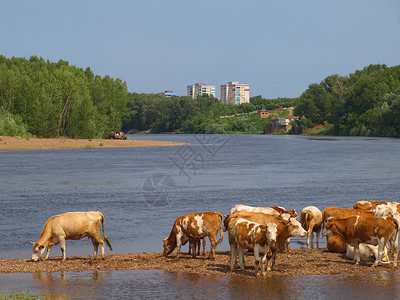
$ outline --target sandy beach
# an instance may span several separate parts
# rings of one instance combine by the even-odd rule
[[[182,143],[163,141],[128,140],[95,139],[74,139],[54,138],[50,139],[34,138],[24,138],[0,136],[0,151],[29,150],[65,149],[71,149],[86,148],[90,149],[95,148],[109,148],[132,147],[146,147],[169,146],[176,146],[187,145]]]

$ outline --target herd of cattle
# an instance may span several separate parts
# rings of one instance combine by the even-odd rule
[[[242,205],[237,205],[232,208],[229,215],[225,216],[218,212],[210,212],[192,213],[178,217],[175,221],[170,234],[163,242],[164,250],[163,254],[167,256],[177,249],[177,259],[180,255],[181,247],[189,242],[189,251],[195,258],[200,252],[200,245],[203,240],[203,255],[205,251],[205,238],[209,237],[210,247],[209,258],[214,259],[217,245],[222,242],[224,232],[228,232],[230,248],[230,268],[231,272],[239,264],[240,268],[244,270],[244,257],[246,249],[252,251],[254,255],[256,276],[265,276],[266,272],[274,268],[277,252],[283,250],[290,251],[290,237],[307,237],[307,248],[313,247],[313,237],[316,233],[316,244],[319,248],[319,235],[322,229],[322,235],[327,236],[327,247],[329,251],[344,253],[358,264],[360,260],[369,261],[374,261],[373,267],[377,266],[379,262],[389,263],[389,255],[393,255],[393,266],[397,267],[399,225],[400,219],[400,204],[396,202],[366,201],[361,201],[356,203],[352,209],[328,207],[321,212],[316,206],[308,206],[303,209],[299,219],[295,209],[289,211],[281,207],[254,207]],[[105,258],[104,248],[106,243],[112,251],[111,245],[105,234],[104,227],[104,216],[99,212],[71,212],[51,217],[46,223],[38,241],[33,244],[32,260],[37,261],[48,247],[43,261],[47,259],[53,246],[60,243],[63,256],[61,260],[66,260],[65,249],[65,240],[70,239],[75,240],[87,237],[92,240],[94,251],[93,259],[96,259],[99,244],[101,248],[102,258]],[[103,228],[103,238],[100,234],[101,224]]]

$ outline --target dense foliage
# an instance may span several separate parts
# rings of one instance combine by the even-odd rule
[[[119,79],[114,80],[107,75],[103,78],[94,75],[89,67],[85,70],[72,66],[68,62],[61,60],[56,63],[33,56],[28,60],[24,58],[13,58],[9,59],[0,55],[0,125],[0,135],[22,135],[26,130],[31,134],[43,137],[63,136],[85,138],[104,137],[111,131],[117,131],[121,129],[123,119],[127,114],[126,106],[128,93],[126,83]]]
[[[175,97],[167,98],[154,94],[137,94],[133,93],[128,96],[128,108],[130,112],[130,118],[126,118],[123,127],[126,132],[149,132],[153,133],[168,132],[193,133],[263,133],[269,119],[262,119],[257,117],[256,110],[267,107],[273,108],[277,108],[282,105],[289,106],[294,104],[294,99],[270,100],[263,99],[259,96],[255,97],[255,104],[252,102],[239,105],[229,105],[220,103],[213,97],[204,95],[195,99],[188,97]]]
[[[299,134],[312,126],[326,122],[334,125],[326,133],[335,135],[374,136],[381,136],[400,137],[400,66],[388,67],[384,65],[371,65],[346,77],[336,75],[328,76],[319,84],[311,84],[308,88],[300,97],[300,101],[296,107],[295,114],[302,117],[293,125],[292,133]]]

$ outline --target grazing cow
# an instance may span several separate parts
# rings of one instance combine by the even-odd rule
[[[344,242],[342,238],[338,236],[328,236],[327,239],[327,248],[330,252],[339,253],[346,253],[348,245]]]
[[[54,216],[48,219],[40,236],[37,242],[31,242],[33,245],[32,261],[37,261],[43,254],[47,246],[47,251],[43,260],[47,259],[53,246],[60,243],[62,254],[62,261],[66,261],[65,244],[65,240],[79,240],[85,237],[91,238],[94,249],[93,259],[96,259],[99,243],[100,245],[102,258],[105,259],[105,245],[104,240],[107,244],[112,252],[113,249],[105,234],[104,225],[104,217],[102,213],[98,211],[91,211],[87,212],[69,212]],[[100,234],[100,226],[103,225],[103,233],[104,239]]]
[[[241,269],[244,269],[244,250],[249,249],[254,251],[255,267],[256,276],[260,275],[258,267],[260,263],[260,254],[263,256],[261,260],[261,272],[262,276],[266,276],[265,268],[266,254],[270,251],[270,247],[276,242],[278,225],[274,223],[269,223],[265,225],[260,224],[239,218],[240,219],[235,219],[229,224],[229,228],[230,258],[231,265],[229,270],[233,271],[237,255],[239,256],[239,264]]]
[[[361,243],[359,246],[359,256],[361,261],[367,262],[371,262],[375,261],[378,255],[378,246],[367,244]],[[354,254],[354,247],[347,245],[346,251],[345,252],[347,257],[354,260],[356,258]],[[386,263],[390,263],[388,255],[387,249],[385,246],[383,256],[381,260],[381,262]]]
[[[319,240],[318,242],[320,231],[321,231],[322,221],[322,213],[317,207],[313,206],[309,206],[302,209],[300,220],[301,220],[301,224],[304,229],[308,231],[307,238],[307,248],[309,248],[310,244],[310,239],[311,241],[311,248],[313,248],[313,232],[317,233],[316,234],[316,240],[317,248],[319,248]]]
[[[199,213],[192,213],[178,217],[175,221],[169,237],[163,240],[164,251],[162,255],[167,256],[173,252],[176,247],[177,249],[177,253],[176,258],[179,258],[180,254],[181,246],[187,243],[188,241],[201,239],[208,236],[211,244],[210,249],[209,258],[215,259],[215,253],[217,244],[221,243],[223,238],[223,231],[221,230],[221,226],[223,215],[218,212],[203,212]],[[196,252],[193,248],[192,256],[196,257]],[[217,235],[220,230],[220,237],[217,242]]]
[[[241,211],[252,212],[259,212],[267,214],[284,218],[288,220],[291,217],[298,218],[298,216],[295,210],[295,209],[288,211],[282,207],[276,207],[278,206],[272,207],[255,207],[243,205],[236,205],[231,209],[230,214],[232,214],[235,212]]]
[[[342,237],[344,242],[354,247],[356,256],[355,261],[357,265],[361,259],[358,254],[359,248],[359,244],[362,243],[378,245],[378,254],[376,259],[372,266],[373,267],[377,266],[383,256],[385,246],[389,241],[391,245],[391,249],[394,249],[394,267],[397,267],[398,246],[397,241],[397,237],[399,230],[399,223],[394,218],[390,217],[381,218],[377,217],[354,216],[346,219],[330,219],[326,224],[326,226],[322,235],[329,236],[333,235]]]
[[[235,212],[227,217],[224,221],[224,226],[227,230],[231,225],[231,223],[240,218],[264,225],[270,223],[274,223],[278,225],[277,243],[272,247],[273,261],[272,267],[275,268],[276,251],[284,249],[288,238],[296,236],[304,237],[307,233],[302,227],[299,221],[291,217],[289,221],[281,218],[262,213],[254,212]],[[269,266],[267,269],[268,270],[272,269]]]

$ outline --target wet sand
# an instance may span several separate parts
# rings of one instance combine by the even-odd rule
[[[236,274],[239,276],[255,276],[254,259],[250,253],[246,257],[246,266],[245,270],[236,269],[233,273],[230,272],[229,265],[229,251],[217,251],[216,260],[210,260],[203,256],[198,256],[194,260],[190,254],[182,253],[180,259],[175,259],[176,252],[167,257],[162,256],[162,253],[137,253],[106,255],[106,259],[93,260],[88,256],[67,257],[66,261],[62,262],[60,256],[51,257],[46,261],[42,261],[34,262],[30,259],[22,260],[15,259],[7,260],[0,260],[0,273],[15,273],[22,272],[26,273],[43,272],[74,271],[101,270],[153,270],[155,269],[173,272],[184,272],[202,274],[212,274],[224,276],[230,276]],[[378,271],[389,271],[393,270],[393,263],[387,264],[380,264],[374,268],[371,267],[372,263],[361,262],[358,266],[354,265],[353,261],[345,258],[343,254],[333,253],[329,252],[325,249],[292,249],[290,254],[286,253],[278,253],[276,263],[276,270],[270,271],[268,275],[277,276],[325,275],[363,273]]]
[[[134,140],[122,140],[100,139],[66,139],[62,138],[44,139],[32,138],[28,139],[24,138],[0,136],[0,151],[29,150],[65,149],[92,148],[109,148],[132,147],[145,147],[168,146],[173,146],[188,145],[185,143],[172,142],[164,141],[156,141]]]

